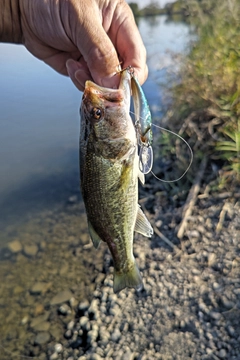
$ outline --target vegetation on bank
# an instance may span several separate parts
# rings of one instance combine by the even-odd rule
[[[216,6],[220,5],[212,0],[177,0],[173,2],[166,3],[164,7],[161,7],[158,1],[152,0],[147,6],[143,8],[139,8],[138,3],[134,2],[130,2],[129,5],[131,8],[135,17],[144,16],[151,16],[165,14],[170,15],[179,14],[183,16],[183,18],[191,17],[198,16],[200,11],[204,14],[212,14]],[[227,0],[230,5],[236,0]]]
[[[167,120],[172,129],[180,131],[190,143],[194,151],[195,165],[193,172],[197,170],[201,161],[206,155],[213,170],[221,174],[221,182],[224,187],[231,183],[239,184],[240,176],[240,0],[232,0],[219,2],[213,1],[202,1],[192,0],[184,2],[189,14],[187,21],[194,25],[197,35],[197,39],[184,59],[180,69],[178,82],[170,89],[173,99]]]
[[[166,14],[170,16],[177,14],[182,15],[183,18],[186,18],[190,16],[194,16],[198,15],[200,8],[203,13],[207,14],[211,13],[214,7],[214,2],[210,0],[210,1],[204,0],[206,1],[184,0],[179,0],[170,3],[166,3],[164,7],[161,7],[158,1],[152,0],[147,6],[143,8],[139,8],[138,3],[134,2],[130,2],[129,5],[131,8],[135,17],[144,16],[153,16],[157,15]]]
[[[160,7],[158,2],[156,1],[152,1],[150,4],[145,7],[141,9],[139,8],[138,4],[134,2],[130,2],[129,5],[131,8],[135,17],[146,16],[153,16],[165,14],[167,13],[167,11],[165,7],[163,8]]]

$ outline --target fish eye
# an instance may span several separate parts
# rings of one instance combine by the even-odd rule
[[[99,120],[101,118],[102,114],[102,110],[96,107],[94,107],[91,112],[91,115],[94,119]]]

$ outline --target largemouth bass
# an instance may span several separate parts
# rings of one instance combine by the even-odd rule
[[[110,250],[114,264],[114,275],[113,288],[115,293],[120,291],[126,287],[132,287],[138,290],[142,289],[142,280],[133,255],[133,238],[134,230],[148,237],[153,234],[152,227],[140,208],[138,204],[138,177],[144,182],[144,176],[139,169],[138,147],[136,131],[129,113],[130,109],[131,89],[131,76],[127,69],[121,72],[119,89],[103,88],[90,81],[86,81],[81,107],[80,154],[80,171],[81,189],[87,215],[90,236],[95,247],[102,241],[106,242]]]

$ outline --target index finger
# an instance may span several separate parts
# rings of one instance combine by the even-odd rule
[[[117,50],[119,58],[120,59],[122,68],[125,68],[131,65],[134,69],[140,83],[140,85],[144,83],[147,77],[148,73],[148,68],[146,62],[146,49],[144,45],[140,34],[138,29],[132,12],[129,6],[125,2],[124,11],[116,9],[109,34],[110,37]]]

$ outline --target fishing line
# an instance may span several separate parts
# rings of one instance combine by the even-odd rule
[[[182,179],[191,167],[193,160],[193,153],[192,149],[188,143],[183,137],[176,133],[168,129],[162,127],[158,125],[152,123],[151,125],[163,131],[165,131],[177,137],[184,142],[187,146],[189,150],[190,154],[190,160],[188,165],[186,169],[181,176],[176,179],[172,180],[165,180],[160,178],[152,171],[150,171],[155,178],[160,181],[166,183],[171,183],[176,182]],[[131,111],[129,112],[134,115],[135,115],[135,113]]]
[[[152,175],[158,180],[167,183],[171,183],[176,182],[182,179],[188,171],[190,168],[192,164],[193,160],[193,153],[192,149],[186,140],[178,134],[170,130],[164,128],[158,125],[156,125],[152,123],[152,125],[160,129],[161,130],[165,131],[177,137],[183,141],[187,146],[189,150],[190,154],[190,160],[186,170],[185,170],[181,176],[176,179],[172,180],[165,180],[158,177],[151,171]]]

